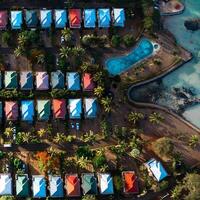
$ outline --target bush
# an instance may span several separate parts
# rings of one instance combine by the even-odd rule
[[[3,43],[8,44],[10,44],[11,40],[11,33],[7,31],[5,32],[3,32],[2,35],[2,39]]]
[[[118,35],[113,35],[111,39],[111,45],[114,47],[119,47],[121,42],[121,37]]]
[[[92,159],[93,157],[93,153],[88,146],[81,146],[81,148],[80,146],[76,152],[77,157],[79,158],[84,157],[82,158]]]
[[[102,166],[106,164],[106,158],[104,154],[100,154],[102,155],[96,155],[93,160],[93,163],[94,167],[99,168],[103,167]]]
[[[124,36],[123,39],[124,45],[127,47],[133,46],[135,42],[134,36],[130,34],[128,34]]]

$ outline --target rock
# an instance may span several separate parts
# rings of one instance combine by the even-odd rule
[[[184,23],[184,24],[187,29],[187,30],[196,31],[199,29],[200,29],[200,19],[194,19],[190,20],[186,20]]]

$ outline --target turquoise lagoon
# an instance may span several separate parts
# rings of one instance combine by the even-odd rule
[[[193,124],[200,128],[200,30],[193,32],[186,30],[184,23],[185,19],[200,18],[200,0],[185,0],[184,2],[186,9],[182,14],[174,16],[167,17],[164,25],[166,29],[173,33],[176,38],[178,43],[193,54],[193,59],[176,70],[172,72],[166,76],[156,81],[142,86],[130,91],[130,95],[134,100],[139,101],[145,101],[161,105],[169,108],[181,115],[187,120]]]

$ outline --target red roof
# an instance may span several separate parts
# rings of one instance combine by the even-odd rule
[[[80,178],[79,180],[78,175],[74,174],[76,175],[66,175],[65,180],[65,184],[67,196],[79,196],[81,195],[80,188]]]
[[[5,110],[4,108],[5,112],[5,115],[7,120],[17,120],[18,118],[18,106],[17,102],[13,101],[6,101],[5,104]]]
[[[92,91],[94,88],[94,84],[91,74],[87,73],[86,72],[83,76],[83,90],[90,91]]]
[[[138,187],[138,183],[137,176],[136,177],[135,172],[131,171],[129,172],[123,172],[124,186],[124,192],[127,193],[138,193],[139,191]]]
[[[7,23],[8,19],[7,11],[0,11],[0,29],[2,29],[6,28]]]
[[[80,28],[81,26],[81,10],[79,9],[69,9],[69,20],[70,28]]]
[[[66,101],[63,99],[53,99],[53,112],[54,118],[65,119],[66,113]]]

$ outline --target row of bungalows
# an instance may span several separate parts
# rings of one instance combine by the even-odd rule
[[[0,101],[0,119],[6,118],[5,119],[5,120],[12,121],[17,121],[20,117],[20,120],[24,121],[31,122],[35,120],[42,121],[47,121],[51,119],[51,118],[64,120],[68,118],[71,119],[82,119],[83,117],[86,119],[91,119],[96,117],[97,116],[98,106],[97,99],[95,98],[85,98],[84,97],[83,102],[81,98],[76,98],[78,99],[68,99],[68,104],[67,106],[66,99],[55,99],[51,100],[47,99],[35,100],[23,100],[19,103],[16,101],[6,101],[4,102]]]
[[[50,10],[46,9],[40,10],[11,10],[9,14],[8,11],[0,11],[0,29],[6,29],[9,21],[10,22],[11,28],[15,30],[21,29],[24,23],[28,28],[35,28],[39,26],[43,29],[49,29],[54,24],[56,28],[65,28],[68,24],[70,28],[81,28],[83,22],[84,28],[94,28],[98,26],[100,28],[108,28],[112,25],[118,27],[125,27],[125,12],[123,8],[113,8],[112,10],[109,8],[100,8],[98,9],[69,9],[68,11],[64,9],[60,9]],[[10,19],[10,21],[7,20]]]
[[[91,74],[87,73],[83,73],[82,78],[78,72],[69,72],[65,74],[59,70],[56,71],[52,72],[51,72],[50,76],[47,72],[35,72],[35,74],[32,73],[34,72],[28,71],[22,71],[19,73],[15,71],[9,71],[1,72],[0,75],[0,89],[4,88],[7,89],[14,89],[29,90],[33,90],[34,88],[37,90],[49,90],[50,88],[55,89],[64,89],[66,88],[71,91],[77,91],[83,89],[83,91],[93,91],[95,85],[92,78]]]

